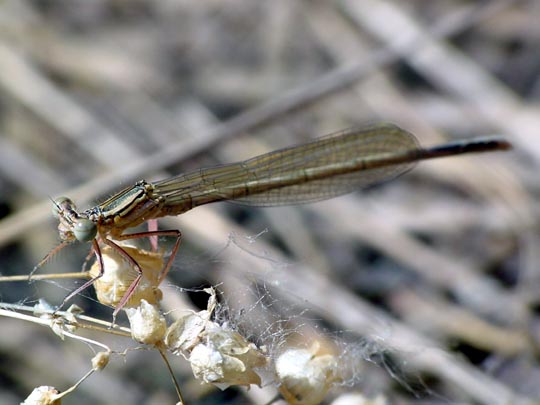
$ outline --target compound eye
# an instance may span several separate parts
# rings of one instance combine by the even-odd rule
[[[74,202],[73,204],[72,200],[67,197],[59,197],[53,201],[53,204],[52,213],[55,218],[59,218],[60,217],[60,213],[66,209],[66,208],[75,209]]]
[[[78,220],[75,224],[73,228],[73,233],[78,241],[83,242],[87,242],[92,240],[96,237],[97,231],[97,227],[95,223],[87,219],[83,218]]]

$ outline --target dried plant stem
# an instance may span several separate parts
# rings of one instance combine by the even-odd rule
[[[66,279],[91,279],[89,272],[71,272],[69,273],[59,273],[51,274],[33,275],[30,277],[27,275],[5,276],[0,276],[0,282],[28,281],[41,280]]]
[[[65,311],[58,311],[55,316],[59,319],[63,319],[66,325],[73,326],[82,329],[86,329],[105,333],[119,336],[131,338],[131,332],[129,328],[116,326],[113,330],[111,327],[111,323],[103,320],[83,315],[69,313],[71,315],[84,322],[71,322],[65,317],[68,313]],[[0,316],[2,316],[19,319],[47,326],[51,326],[51,318],[28,315],[21,312],[29,312],[34,313],[38,311],[33,307],[19,305],[6,303],[0,303]],[[39,313],[45,315],[53,315],[54,311],[53,309],[49,310],[39,309]]]
[[[182,396],[180,388],[178,382],[175,377],[174,375],[174,371],[173,371],[167,358],[164,349],[161,347],[157,347],[158,350],[168,370],[170,375],[177,394],[179,399],[179,403],[183,405],[185,402]]]

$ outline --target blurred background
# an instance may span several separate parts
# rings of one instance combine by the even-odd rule
[[[161,229],[181,229],[184,239],[168,280],[163,285],[165,311],[206,307],[207,296],[192,291],[216,284],[226,310],[220,315],[272,354],[287,340],[308,348],[315,341],[340,355],[350,378],[330,391],[326,402],[345,401],[345,393],[385,398],[390,403],[536,403],[540,398],[538,350],[540,294],[540,246],[537,172],[540,165],[540,3],[536,1],[397,0],[273,1],[92,0],[52,1],[4,1],[0,5],[0,269],[2,275],[26,275],[59,240],[49,198],[68,195],[84,210],[139,179],[159,179],[208,165],[236,161],[343,129],[381,121],[393,122],[414,133],[423,145],[483,135],[502,134],[514,144],[514,151],[427,161],[396,181],[329,201],[298,207],[250,208],[224,202],[198,208],[179,217],[160,220]],[[58,339],[48,328],[3,317],[0,328],[0,403],[18,403],[40,384],[65,390],[89,370],[93,350],[79,342]],[[93,404],[175,403],[176,395],[162,360],[155,351],[140,351],[114,358],[108,368],[84,382],[64,403]],[[170,357],[188,404],[268,403],[278,392],[271,381],[263,388],[218,390],[195,380],[185,359]],[[55,306],[81,281],[37,282],[2,283],[0,290],[2,302],[33,305],[42,297]],[[71,245],[39,270],[39,274],[79,271],[89,246]],[[93,290],[73,300],[91,315],[110,321],[112,310],[95,302]],[[86,333],[118,350],[138,346],[128,339]]]

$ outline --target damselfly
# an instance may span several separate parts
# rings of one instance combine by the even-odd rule
[[[159,278],[159,283],[166,277],[180,245],[181,233],[177,230],[161,230],[124,234],[126,229],[139,225],[151,219],[180,214],[200,205],[226,200],[254,206],[271,206],[312,202],[331,198],[399,176],[412,168],[417,161],[460,154],[511,149],[511,143],[498,136],[457,141],[428,148],[421,148],[413,135],[399,127],[389,124],[380,124],[368,128],[347,130],[326,136],[304,144],[275,151],[240,162],[205,168],[156,182],[141,181],[119,192],[99,205],[79,213],[70,198],[62,197],[54,201],[55,216],[59,219],[58,228],[62,243],[51,251],[34,269],[39,267],[62,248],[75,241],[92,242],[92,249],[100,268],[99,274],[86,282],[66,297],[62,304],[89,286],[103,275],[104,269],[100,246],[108,246],[115,250],[139,273],[115,309],[114,316],[124,307],[142,277],[141,267],[116,241],[153,236],[172,236],[177,239]]]

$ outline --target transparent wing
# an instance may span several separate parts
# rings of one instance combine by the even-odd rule
[[[393,178],[405,172],[414,166],[415,151],[421,150],[413,135],[391,124],[384,124],[361,129],[353,129],[333,134],[305,144],[275,151],[241,162],[202,169],[154,183],[156,192],[164,197],[170,214],[178,214],[196,206],[216,201],[227,200],[243,204],[262,206],[270,206],[311,202],[331,198]],[[390,158],[387,163],[374,165],[369,162],[381,161],[380,157],[385,158],[409,154],[411,158],[399,160],[394,164]]]

